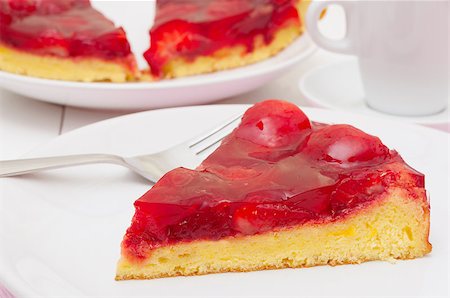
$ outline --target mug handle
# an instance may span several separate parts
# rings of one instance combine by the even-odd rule
[[[314,42],[326,50],[343,54],[355,54],[355,45],[353,41],[352,30],[353,26],[352,19],[352,13],[355,6],[354,1],[340,1],[329,0],[325,1],[312,1],[306,13],[306,24],[308,32]],[[340,5],[344,10],[346,18],[347,30],[346,35],[343,39],[337,40],[333,40],[324,36],[324,35],[320,33],[318,26],[318,22],[322,13],[329,5]]]

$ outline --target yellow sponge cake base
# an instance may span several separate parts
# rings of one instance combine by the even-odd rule
[[[205,56],[198,56],[192,61],[188,61],[182,57],[175,58],[169,61],[164,65],[162,70],[165,78],[173,78],[199,74],[207,73],[239,67],[254,63],[268,58],[275,55],[291,43],[301,34],[303,29],[296,25],[291,25],[281,29],[275,34],[274,38],[270,43],[266,44],[263,40],[263,36],[257,36],[254,41],[254,49],[250,52],[242,45],[223,48],[215,52],[211,55]]]
[[[423,189],[416,189],[417,198],[410,198],[407,191],[400,189],[392,189],[386,197],[375,202],[366,209],[360,210],[338,221],[321,224],[307,224],[288,229],[250,236],[241,236],[231,237],[217,241],[209,241],[205,240],[182,243],[153,250],[149,258],[142,262],[129,261],[123,255],[118,265],[116,280],[133,279],[147,279],[183,275],[192,275],[236,271],[248,271],[292,267],[307,267],[327,264],[332,265],[363,262],[373,260],[381,260],[408,259],[423,256],[431,251],[431,245],[428,241],[429,227],[429,209]]]
[[[107,61],[92,57],[82,58],[65,58],[54,56],[33,54],[24,52],[5,45],[0,44],[0,70],[18,74],[49,79],[73,81],[94,82],[99,81],[120,82],[124,82],[136,79],[139,75],[133,56],[128,57],[117,60]],[[130,69],[130,66],[136,69]]]

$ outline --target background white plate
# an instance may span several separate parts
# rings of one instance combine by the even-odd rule
[[[305,33],[280,53],[271,58],[255,64],[230,70],[183,78],[153,82],[129,83],[88,83],[50,80],[18,75],[0,71],[0,87],[27,97],[58,104],[88,108],[116,110],[139,110],[207,103],[253,90],[282,75],[314,52],[316,48],[307,34]],[[148,32],[153,20],[154,8],[154,1],[128,1],[126,5],[121,1],[94,1],[95,6],[118,25],[124,26],[132,48],[138,60],[139,67],[143,69],[148,67],[141,54],[148,48],[150,42]]]
[[[21,177],[0,179],[0,281],[18,297],[112,296],[116,297],[191,296],[364,296],[428,296],[446,295],[448,288],[448,179],[449,175],[448,134],[425,128],[362,116],[322,110],[304,108],[312,120],[331,123],[349,123],[378,136],[389,146],[398,150],[411,165],[426,174],[426,184],[431,200],[431,231],[430,240],[433,245],[432,254],[420,259],[391,263],[373,262],[356,265],[263,271],[248,273],[231,273],[192,277],[182,277],[140,281],[114,282],[115,266],[119,256],[120,242],[133,214],[133,201],[150,188],[146,182],[124,169],[113,165],[97,165],[65,169]],[[220,105],[158,110],[129,115],[94,124],[63,135],[29,155],[50,155],[89,152],[107,152],[128,155],[147,153],[163,149],[195,135],[245,109],[245,105]]]
[[[437,114],[417,117],[393,115],[376,111],[368,106],[364,99],[364,91],[359,72],[358,64],[356,59],[345,59],[338,62],[317,67],[307,72],[300,78],[299,85],[300,91],[304,97],[316,106],[330,108],[359,114],[363,114],[411,123],[424,124],[436,127],[440,124],[447,124],[450,120],[449,108]]]
[[[264,61],[247,66],[234,69],[207,74],[154,82],[128,83],[91,83],[50,80],[18,75],[0,71],[0,86],[15,93],[32,98],[53,103],[88,108],[116,110],[139,110],[207,103],[253,90],[278,77],[285,73],[291,68],[314,52],[315,47],[307,34],[304,34],[284,50],[275,56]]]

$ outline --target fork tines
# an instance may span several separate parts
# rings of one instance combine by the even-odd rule
[[[222,124],[213,130],[195,140],[192,144],[189,145],[189,148],[195,151],[195,154],[198,155],[203,153],[221,142],[236,126],[232,124],[238,124],[238,120],[240,120],[243,114],[242,113],[232,118],[228,121]]]

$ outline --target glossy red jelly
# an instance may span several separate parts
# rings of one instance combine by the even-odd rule
[[[390,186],[424,187],[424,176],[406,165],[396,151],[390,150],[377,138],[348,125],[328,125],[310,122],[306,115],[295,105],[283,101],[269,100],[255,105],[246,112],[239,127],[233,131],[211,155],[195,170],[179,168],[169,172],[148,192],[135,202],[136,212],[123,244],[129,256],[138,259],[145,258],[151,249],[173,243],[203,239],[215,240],[234,235],[248,235],[310,222],[320,223],[336,220],[371,203]]]
[[[15,48],[39,54],[47,54],[65,57],[92,56],[105,59],[126,57],[131,54],[130,47],[122,28],[116,28],[114,24],[93,8],[88,0],[0,0],[0,42]]]
[[[148,62],[154,75],[160,76],[164,65],[169,60],[177,57],[181,57],[189,61],[200,55],[209,55],[222,48],[240,45],[244,45],[249,52],[253,49],[255,36],[262,35],[266,44],[273,39],[275,33],[282,27],[291,24],[300,25],[300,19],[295,5],[298,0],[181,0],[177,1],[165,0],[158,0],[155,24],[151,30],[151,45],[149,50],[145,52],[144,56]]]

